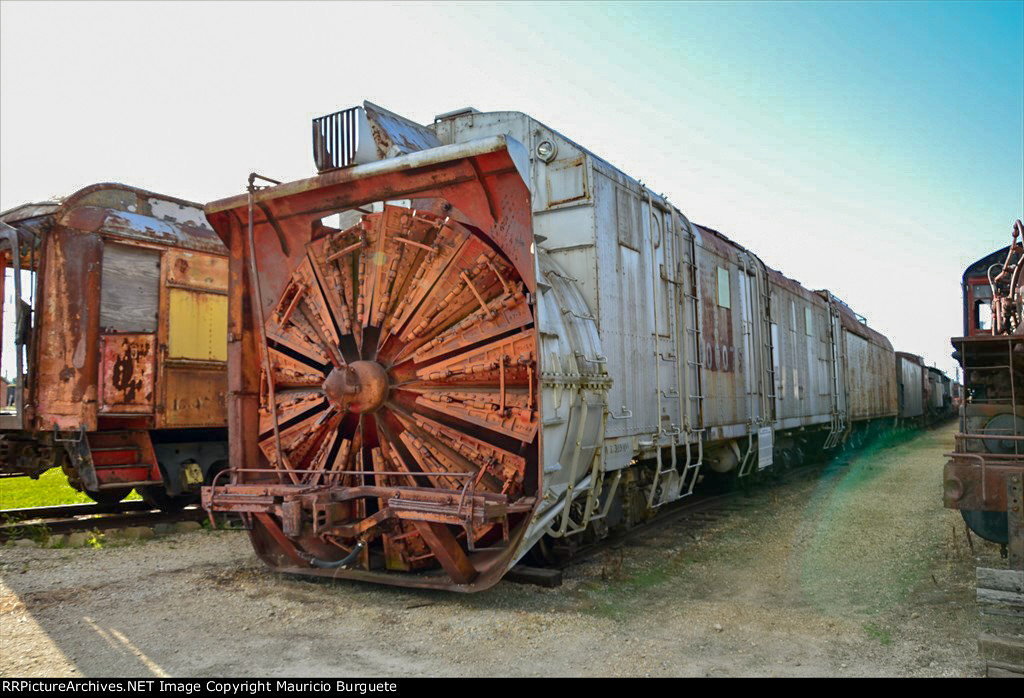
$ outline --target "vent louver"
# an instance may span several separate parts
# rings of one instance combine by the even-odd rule
[[[314,158],[317,169],[320,173],[357,164],[356,159],[360,138],[370,135],[361,131],[366,122],[360,107],[354,107],[317,118],[312,120]]]

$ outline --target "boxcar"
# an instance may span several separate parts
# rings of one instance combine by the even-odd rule
[[[926,408],[925,397],[925,391],[926,379],[923,359],[919,356],[905,352],[896,352],[896,371],[899,395],[899,419],[904,422],[919,423],[923,420]]]

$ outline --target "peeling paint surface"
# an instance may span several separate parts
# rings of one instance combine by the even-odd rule
[[[102,345],[100,395],[100,413],[152,413],[154,398],[155,353],[155,336],[151,334],[102,335]]]

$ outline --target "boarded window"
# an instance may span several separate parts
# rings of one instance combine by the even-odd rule
[[[175,358],[217,361],[227,361],[227,296],[223,295],[173,288],[169,292],[169,333],[168,354],[170,358]]]
[[[149,333],[156,332],[159,300],[160,253],[153,250],[108,242],[104,244],[103,254],[100,319],[101,333]]]
[[[725,308],[731,308],[730,293],[730,276],[728,270],[718,266],[717,271],[718,280],[717,284],[718,290],[718,306]]]
[[[575,159],[556,163],[546,168],[547,184],[548,207],[581,199],[585,199],[587,195],[585,159],[581,156]]]
[[[632,249],[638,250],[641,226],[640,217],[640,202],[632,193],[625,189],[616,187],[616,201],[617,231],[619,243]]]
[[[819,384],[819,395],[829,395],[831,392],[831,373],[829,363],[825,358],[819,358],[818,366],[819,366],[818,376]]]

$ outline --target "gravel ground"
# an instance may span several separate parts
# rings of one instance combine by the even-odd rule
[[[993,564],[997,550],[975,538],[970,549],[960,516],[941,507],[941,471],[954,429],[951,425],[916,437],[913,441],[859,455],[847,465],[827,468],[820,477],[763,489],[735,501],[733,514],[697,528],[676,522],[643,539],[612,549],[569,569],[562,588],[544,589],[506,582],[475,596],[387,588],[349,582],[313,581],[271,573],[253,556],[244,533],[206,531],[96,549],[1,548],[0,553],[0,676],[157,676],[500,675],[719,676],[980,676],[984,668],[977,656],[973,572],[978,560]]]

